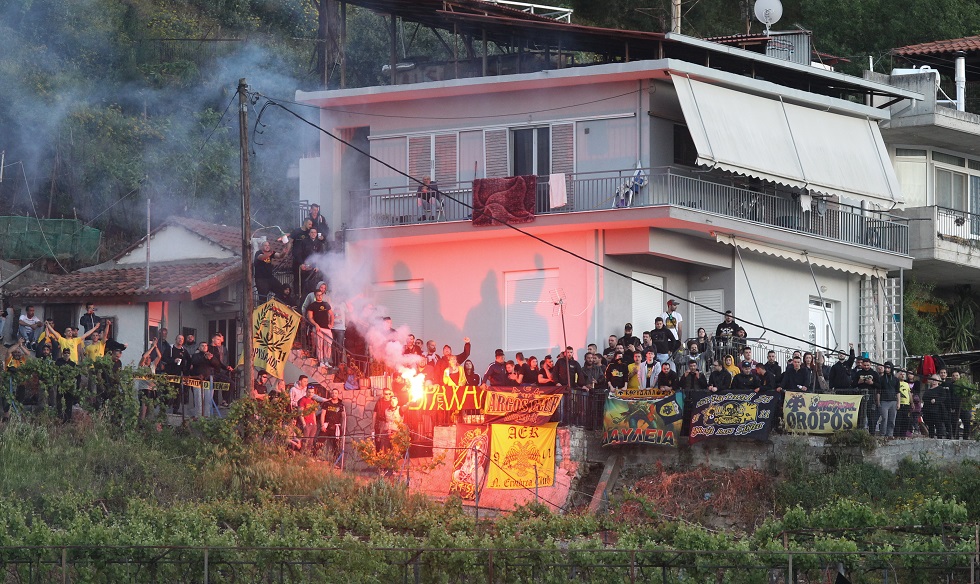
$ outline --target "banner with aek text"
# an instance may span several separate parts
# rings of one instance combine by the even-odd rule
[[[491,461],[486,487],[493,489],[532,489],[536,487],[549,487],[554,485],[555,471],[555,452],[557,422],[533,426],[498,424],[491,424]]]

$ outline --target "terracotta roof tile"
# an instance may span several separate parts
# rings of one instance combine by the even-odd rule
[[[237,258],[194,263],[157,264],[150,267],[150,289],[145,288],[145,268],[141,266],[92,271],[79,271],[64,275],[54,276],[44,283],[27,286],[10,292],[13,297],[42,299],[49,302],[58,301],[62,302],[83,301],[87,299],[127,298],[133,301],[166,300],[193,300],[214,292],[241,278],[241,262]]]
[[[182,226],[229,250],[240,254],[242,243],[242,232],[241,227],[210,223],[193,218],[172,216],[165,222],[168,224],[173,224]]]
[[[980,36],[971,36],[955,39],[951,39],[928,42],[892,49],[892,54],[897,55],[917,55],[950,53],[960,51],[968,52],[973,51],[980,51]]]

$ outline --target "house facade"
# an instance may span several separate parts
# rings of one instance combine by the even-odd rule
[[[88,302],[95,303],[99,317],[110,319],[113,324],[113,338],[127,346],[123,359],[126,364],[136,363],[161,328],[169,329],[168,340],[172,343],[178,334],[194,334],[199,341],[207,340],[218,330],[225,335],[230,354],[237,354],[238,319],[241,309],[241,228],[213,224],[190,218],[171,217],[159,227],[111,261],[67,274],[49,277],[46,281],[12,290],[10,294],[14,306],[20,311],[33,304],[37,314],[53,318],[55,327],[61,332],[69,325],[77,326]]]
[[[882,125],[882,132],[906,200],[902,215],[908,218],[910,230],[910,252],[916,260],[912,274],[917,280],[935,284],[937,289],[949,292],[957,285],[980,285],[980,104],[974,96],[977,81],[973,72],[980,59],[980,36],[931,42],[896,49],[892,52],[901,64],[889,74],[868,77],[920,93],[925,97],[913,103],[890,104],[891,119]]]
[[[780,348],[845,347],[851,341],[876,358],[900,359],[901,271],[911,268],[907,224],[888,215],[904,201],[878,127],[890,111],[831,94],[845,86],[849,92],[904,102],[921,97],[917,92],[677,35],[654,35],[662,58],[506,75],[297,94],[297,100],[321,108],[320,126],[342,140],[323,135],[315,171],[299,177],[304,192],[322,205],[332,223],[353,226],[346,235],[347,257],[363,271],[378,304],[417,336],[443,343],[471,336],[478,369],[491,360],[494,348],[542,357],[569,343],[577,348],[623,333],[623,323],[632,322],[636,333],[650,329],[670,298],[679,300],[685,338],[703,326],[710,335],[730,309],[751,337]],[[475,227],[472,222],[473,179],[537,175],[536,214],[533,222],[514,226]],[[433,218],[419,211],[417,180],[428,174],[445,194],[444,209]],[[551,181],[562,181],[567,202],[553,208]]]

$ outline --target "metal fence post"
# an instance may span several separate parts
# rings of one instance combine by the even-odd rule
[[[206,546],[204,549],[204,576],[203,580],[204,584],[208,584],[209,580],[209,551]]]
[[[62,547],[61,561],[62,573],[62,579],[61,577],[62,584],[67,584],[67,547]]]
[[[494,578],[494,550],[490,548],[488,558],[488,584],[493,584]]]
[[[631,584],[635,584],[636,580],[636,550],[631,550],[630,565],[629,575]]]

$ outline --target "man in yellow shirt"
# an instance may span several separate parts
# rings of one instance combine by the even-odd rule
[[[76,336],[76,330],[70,326],[66,328],[64,336],[57,332],[50,324],[46,324],[46,328],[50,336],[58,342],[61,352],[68,348],[69,352],[69,358],[73,363],[77,364],[79,360],[79,350],[83,345],[84,340],[99,330],[101,322],[80,337]]]
[[[105,354],[106,341],[102,340],[102,333],[96,330],[92,328],[92,340],[84,346],[84,352],[85,358],[95,361],[102,358]],[[109,319],[104,321],[106,331],[105,336],[108,337],[111,322]]]

